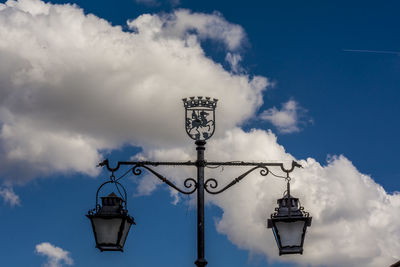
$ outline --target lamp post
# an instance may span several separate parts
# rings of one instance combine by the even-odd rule
[[[215,132],[215,111],[218,100],[207,97],[192,97],[183,99],[185,111],[185,127],[187,135],[194,140],[196,145],[197,157],[196,161],[176,162],[130,161],[119,161],[115,167],[111,167],[106,159],[98,165],[105,168],[112,173],[110,180],[102,184],[96,193],[96,207],[87,216],[91,219],[97,247],[102,251],[111,250],[122,250],[130,227],[135,221],[127,214],[126,203],[126,191],[118,181],[125,175],[117,179],[113,176],[121,166],[131,166],[130,171],[135,175],[141,175],[142,170],[146,170],[171,187],[183,194],[194,194],[197,190],[197,258],[194,264],[198,267],[206,267],[204,229],[205,224],[204,211],[204,193],[215,194],[220,194],[237,183],[256,170],[260,170],[260,175],[265,176],[269,174],[286,179],[288,187],[286,196],[278,201],[279,207],[268,221],[268,227],[272,228],[281,254],[303,253],[303,245],[306,228],[311,225],[311,219],[298,204],[298,199],[290,196],[290,173],[297,167],[302,166],[293,160],[291,169],[286,169],[282,163],[260,162],[207,162],[204,155],[206,142]],[[217,180],[213,178],[204,179],[204,167],[218,167],[221,166],[246,166],[251,168],[235,178],[228,184],[220,188]],[[153,168],[159,166],[192,166],[197,168],[197,179],[187,178],[183,184],[185,189],[176,185]],[[123,198],[117,198],[113,195],[103,198],[103,206],[98,205],[98,194],[101,187],[109,183],[114,183],[118,191],[122,188],[124,192]],[[278,167],[286,176],[275,175],[269,168]],[[114,218],[119,218],[119,222],[109,222]],[[100,236],[112,241],[105,242]]]

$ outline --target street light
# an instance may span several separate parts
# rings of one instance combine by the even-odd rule
[[[205,222],[204,215],[204,193],[215,194],[220,194],[240,181],[255,170],[259,170],[260,175],[265,176],[269,174],[286,179],[288,186],[287,195],[278,201],[279,207],[268,221],[268,227],[272,228],[277,241],[280,254],[297,253],[302,253],[306,227],[311,225],[311,218],[303,212],[303,208],[299,207],[298,199],[290,196],[290,173],[297,167],[302,166],[293,160],[291,169],[286,169],[282,163],[260,162],[245,162],[241,161],[229,162],[207,162],[204,156],[206,141],[215,133],[215,111],[218,100],[207,97],[191,97],[183,99],[185,111],[185,130],[189,137],[195,141],[197,154],[197,161],[173,162],[131,161],[119,161],[115,167],[111,167],[108,160],[104,160],[97,166],[106,167],[111,173],[110,180],[101,185],[96,194],[96,209],[87,215],[91,219],[97,247],[102,251],[107,250],[117,250],[122,251],[130,226],[134,223],[133,218],[127,214],[126,203],[126,191],[118,181],[131,171],[133,175],[141,175],[143,169],[150,172],[157,178],[179,192],[188,195],[197,192],[197,259],[194,263],[199,267],[206,267],[204,229]],[[197,179],[188,178],[183,181],[184,189],[176,185],[153,168],[159,166],[192,166],[197,168]],[[220,188],[217,179],[212,178],[204,179],[204,167],[216,168],[225,166],[232,166],[241,167],[246,166],[251,168],[234,179],[228,184]],[[122,197],[117,199],[115,195],[109,196],[113,199],[101,198],[105,201],[101,209],[97,203],[99,190],[107,183],[113,183]],[[121,166],[132,166],[129,170],[117,179],[113,176]],[[112,208],[107,208],[118,212],[108,213],[103,212],[105,205],[106,207],[110,200]],[[278,175],[272,172],[272,168],[279,168],[285,175]],[[113,224],[108,221],[118,217],[118,223]],[[99,243],[100,232],[104,239],[106,243]],[[102,221],[98,224],[93,222],[98,217]],[[124,196],[120,192],[119,188],[124,189]]]
[[[129,231],[132,224],[135,224],[133,217],[128,215],[125,189],[116,181],[113,179],[104,183],[100,186],[96,194],[96,205],[95,209],[89,211],[86,216],[90,219],[95,238],[96,246],[100,251],[122,251]],[[114,183],[117,187],[118,191],[120,186],[124,191],[125,195],[125,199],[118,197],[114,192],[105,197],[101,197],[102,201],[102,205],[98,205],[98,194],[101,188],[108,183]]]
[[[288,181],[286,195],[282,198],[277,200],[278,206],[275,213],[271,214],[271,219],[268,219],[268,228],[272,228],[279,250],[279,255],[288,254],[303,254],[303,245],[307,227],[311,226],[312,217],[309,217],[309,213],[304,212],[304,208],[299,205],[299,199],[295,198],[290,195],[290,184]]]

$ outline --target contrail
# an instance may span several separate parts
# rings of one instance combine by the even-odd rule
[[[400,56],[400,52],[394,51],[388,51],[372,50],[362,50],[348,49],[344,49],[341,51],[350,52],[367,53],[385,54],[394,54]]]

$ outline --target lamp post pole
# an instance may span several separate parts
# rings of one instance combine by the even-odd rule
[[[207,263],[205,256],[205,233],[204,198],[205,192],[215,195],[220,194],[240,181],[257,169],[262,177],[270,174],[276,177],[285,179],[289,183],[290,179],[289,174],[297,167],[302,166],[293,160],[291,169],[286,169],[282,163],[270,162],[245,162],[241,161],[225,162],[207,162],[204,155],[206,142],[213,134],[215,130],[215,111],[217,100],[203,97],[192,97],[188,99],[183,99],[185,110],[185,128],[189,137],[195,140],[197,155],[196,161],[176,162],[132,161],[118,161],[116,167],[110,167],[108,160],[104,160],[98,166],[105,166],[111,173],[110,180],[102,184],[99,188],[96,195],[96,207],[87,215],[91,220],[97,246],[101,251],[110,250],[117,250],[122,251],[130,225],[134,223],[133,217],[128,216],[126,205],[127,199],[125,189],[118,181],[131,171],[133,175],[141,175],[143,169],[151,173],[157,178],[182,194],[190,195],[197,191],[197,259],[194,264],[198,267],[205,267]],[[303,252],[303,244],[306,227],[311,225],[311,218],[298,203],[298,199],[291,198],[288,185],[287,199],[293,200],[288,203],[277,200],[280,205],[268,221],[268,227],[272,228],[277,241],[280,254],[295,254]],[[184,189],[176,185],[153,168],[159,166],[192,166],[197,168],[197,180],[189,177],[184,180]],[[235,178],[229,183],[220,189],[217,179],[211,178],[205,179],[204,172],[205,167],[217,168],[222,166],[250,167],[250,169]],[[110,183],[114,184],[119,193],[121,186],[125,194],[120,194],[122,198],[111,195],[104,198],[103,208],[98,203],[98,192],[104,185]],[[127,172],[118,178],[114,175],[121,166],[132,166]],[[290,243],[286,244],[287,236],[294,234],[301,237],[296,244]],[[285,176],[274,174],[271,168],[280,167]],[[298,230],[288,225],[299,221],[304,222]],[[110,224],[112,218],[122,218],[115,227]],[[107,229],[112,229],[118,233],[118,238],[114,238]],[[291,210],[296,211],[295,216],[291,216]],[[284,213],[289,208],[289,214]],[[283,224],[283,231],[279,228]],[[114,211],[106,213],[110,209]]]
[[[198,267],[203,267],[207,265],[207,261],[205,259],[205,246],[204,223],[205,225],[204,218],[204,172],[205,162],[204,158],[205,146],[206,142],[201,140],[196,141],[197,159],[196,163],[197,171],[197,251],[198,257],[195,263]]]

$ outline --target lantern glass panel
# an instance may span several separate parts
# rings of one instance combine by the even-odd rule
[[[301,246],[302,242],[302,236],[303,234],[305,221],[300,221],[288,222],[278,221],[280,222],[276,222],[276,227],[278,231],[277,231],[280,237],[281,246],[283,247],[290,246]]]
[[[97,217],[96,219],[96,217],[92,219],[93,221],[95,232],[96,230],[97,242],[99,244],[113,244],[117,245],[118,243],[119,232],[123,218],[115,218],[109,219]]]
[[[121,238],[120,242],[120,246],[123,247],[125,243],[128,233],[132,224],[133,223],[128,222],[128,221],[126,218],[124,221],[124,225]]]

